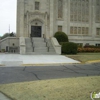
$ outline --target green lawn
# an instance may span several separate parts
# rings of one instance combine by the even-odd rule
[[[90,93],[93,92],[98,92],[96,93],[100,92],[100,76],[97,76],[93,77],[88,77],[74,78],[60,79],[52,80],[40,81],[28,82],[20,83],[8,84],[0,85],[0,91],[12,98],[14,99],[12,100],[91,100],[90,97]]]
[[[85,62],[96,60],[100,60],[100,53],[79,53],[76,55],[66,55],[66,56],[71,58],[82,62],[83,63],[87,63]]]

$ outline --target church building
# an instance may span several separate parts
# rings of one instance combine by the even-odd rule
[[[68,35],[69,39],[69,41],[85,45],[87,44],[94,45],[100,45],[100,0],[17,0],[17,36],[20,37],[31,37],[29,36],[36,37],[43,37],[45,34],[46,38],[50,38],[54,36],[55,32],[59,31],[63,31],[64,32]]]
[[[55,38],[53,37],[56,32],[59,31],[65,32],[68,36],[70,42],[74,42],[80,45],[96,45],[96,46],[100,45],[100,0],[17,0],[17,32],[16,30],[17,36],[17,40],[16,38],[17,44],[15,41],[15,45],[19,46],[20,48],[19,50],[21,54],[25,54],[26,52],[31,54],[31,52],[39,52],[37,53],[44,51],[44,46],[46,43],[46,52],[49,52],[51,47],[51,54],[55,53],[54,52],[54,50],[57,54],[61,54],[61,47]],[[43,37],[44,39],[45,44],[43,42]],[[49,47],[48,45],[49,43]]]

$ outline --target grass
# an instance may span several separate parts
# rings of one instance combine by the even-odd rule
[[[83,63],[85,63],[89,61],[98,60],[100,60],[100,53],[79,53],[76,55],[66,55],[66,56],[79,61]]]
[[[92,76],[94,77],[89,77],[73,78],[62,79],[50,80],[40,81],[28,82],[20,83],[6,84],[0,85],[0,91],[12,98],[14,99],[12,100],[91,100],[90,97],[90,93],[95,91],[96,93],[100,92],[100,76]]]

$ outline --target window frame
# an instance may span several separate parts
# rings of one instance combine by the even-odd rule
[[[35,2],[35,10],[40,10],[40,2],[36,1]],[[38,4],[38,8],[37,6]]]

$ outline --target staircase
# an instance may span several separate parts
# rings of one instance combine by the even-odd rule
[[[26,38],[25,43],[26,41],[26,54],[39,55],[56,55],[56,53],[54,49],[50,40],[48,40],[47,44],[44,40],[44,38],[32,38],[32,41],[31,43],[31,39],[30,38]],[[34,53],[33,51],[32,42],[34,47]],[[46,47],[46,45],[47,45],[47,46]]]

